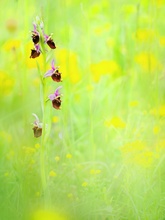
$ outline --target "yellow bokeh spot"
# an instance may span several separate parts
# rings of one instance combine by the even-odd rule
[[[57,116],[53,116],[52,121],[53,123],[57,123],[59,121],[59,117]]]
[[[13,40],[7,40],[2,47],[3,50],[8,51],[12,50],[17,49],[20,47],[21,43],[21,41],[19,40],[15,40],[11,39]]]
[[[49,172],[49,176],[52,177],[56,177],[57,176],[56,172],[54,172],[53,170]]]
[[[161,116],[161,117],[165,116],[165,105],[164,104],[160,106],[161,107],[151,109],[150,112],[151,115],[157,116]]]
[[[102,25],[97,27],[94,29],[94,33],[97,35],[100,35],[104,33],[105,32],[109,31],[111,27],[110,23],[105,23],[107,24],[102,24]]]
[[[87,182],[83,182],[82,185],[82,187],[87,187],[88,183]]]
[[[145,143],[139,140],[134,140],[136,141],[129,142],[127,143],[121,147],[121,151],[124,153],[134,152],[137,151],[141,151],[145,149],[146,145]]]
[[[57,212],[48,210],[39,210],[35,212],[32,217],[31,220],[68,220],[69,218],[62,213]]]
[[[72,156],[69,152],[66,156],[66,158],[71,159],[72,157]]]
[[[139,102],[137,101],[131,101],[129,104],[130,107],[135,107],[139,105]]]
[[[36,149],[35,148],[29,147],[24,146],[23,148],[24,152],[28,155],[34,154],[36,151]]]
[[[105,74],[111,74],[120,73],[121,69],[118,64],[115,60],[105,60],[101,61],[99,63],[95,63],[91,64],[90,68],[93,76],[94,81],[99,81],[100,77]]]
[[[60,71],[62,74],[62,78],[69,78],[72,83],[76,83],[80,81],[81,79],[81,77],[78,65],[77,54],[74,52],[69,50],[63,49],[59,50],[57,50],[55,55],[56,55],[58,62],[59,67],[60,65]]]
[[[60,157],[58,156],[57,157],[56,155],[55,160],[57,163],[60,159]]]
[[[36,149],[39,149],[41,147],[39,143],[36,143],[35,146]]]
[[[154,160],[153,153],[154,152],[147,151],[145,152],[143,152],[134,156],[133,161],[134,159],[134,163],[136,163],[140,165],[145,168],[147,168],[151,166]]]
[[[121,128],[122,129],[126,127],[126,124],[121,118],[117,117],[113,117],[113,118],[109,120],[105,120],[104,125],[107,127],[114,126],[116,128]]]
[[[97,169],[91,169],[90,172],[90,174],[97,175],[95,174],[100,174],[101,172],[101,170]]]
[[[146,52],[143,52],[139,53],[136,57],[135,55],[135,60],[140,66],[143,70],[148,72],[149,71],[153,71],[160,67],[160,65],[157,59],[154,54],[153,54]]]
[[[161,36],[159,39],[159,42],[162,47],[164,47],[165,45],[165,36]]]
[[[13,88],[15,83],[14,79],[5,72],[1,70],[0,71],[0,94],[3,95],[7,95],[13,91]]]
[[[147,29],[139,29],[136,33],[137,40],[141,42],[149,42],[154,40],[156,34],[153,30]]]
[[[125,5],[124,5],[122,9],[124,10],[122,11],[126,14],[124,15],[128,15],[135,14],[136,10],[136,9],[135,5],[131,4],[127,4]]]
[[[154,134],[158,134],[160,131],[160,127],[158,126],[154,126],[153,131]]]
[[[154,2],[157,6],[161,6],[165,5],[165,4],[164,0],[155,0]]]

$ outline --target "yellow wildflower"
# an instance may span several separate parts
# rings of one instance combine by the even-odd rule
[[[36,151],[36,149],[31,147],[28,147],[24,146],[23,149],[26,154],[34,154]]]
[[[56,155],[55,160],[57,163],[60,159],[60,157],[58,156],[57,157]]]
[[[83,182],[82,185],[82,187],[87,187],[88,183],[87,182]]]
[[[36,143],[35,146],[36,149],[39,149],[41,147],[39,143]]]
[[[123,9],[123,12],[126,13],[124,14],[128,16],[132,14],[135,14],[136,10],[136,9],[135,5],[131,4],[128,4],[124,5],[122,9]]]
[[[158,134],[160,131],[160,127],[158,126],[154,126],[153,131],[154,134]]]
[[[142,151],[146,146],[147,145],[143,142],[139,140],[134,140],[136,141],[129,142],[124,145],[123,145],[121,149],[123,153],[126,153],[138,151]]]
[[[102,173],[101,172],[101,170],[97,169],[91,169],[90,172],[90,174],[94,174],[94,175]]]
[[[20,40],[16,40],[12,39],[13,40],[7,40],[3,46],[2,47],[3,50],[8,51],[15,49],[18,49],[20,47],[21,43],[21,41]]]
[[[105,74],[111,74],[120,73],[121,70],[119,66],[115,60],[104,60],[102,61],[98,62],[100,63],[95,63],[91,64],[90,68],[93,75],[93,77],[94,81],[99,81],[100,77]]]
[[[10,77],[12,76],[10,76],[5,72],[1,70],[0,71],[0,94],[7,95],[12,92],[14,85],[15,82],[13,78]]]
[[[77,56],[73,51],[70,51],[65,49],[61,49],[61,50],[56,51],[56,55],[58,59],[58,61],[57,66],[59,63],[60,67],[60,71],[62,74],[62,78],[69,78],[72,83],[76,83],[81,80],[80,72],[79,69],[78,65]]]
[[[54,116],[52,119],[53,124],[54,123],[57,123],[59,121],[59,117],[58,116]]]
[[[165,5],[165,4],[164,0],[156,0],[152,3],[154,3],[158,6],[162,6]]]
[[[72,156],[69,152],[66,156],[66,158],[71,159],[72,157]]]
[[[165,45],[165,36],[161,36],[159,39],[159,42],[162,47],[164,47]]]
[[[154,38],[156,34],[153,30],[147,29],[140,29],[136,32],[137,40],[141,42],[146,42],[154,40]]]
[[[149,71],[153,71],[159,67],[160,67],[160,65],[157,59],[154,54],[146,52],[142,52],[140,53],[135,57],[135,61],[140,65],[143,70],[149,72]]]
[[[161,105],[160,107],[154,108],[150,110],[150,114],[151,114],[155,116],[163,116],[161,117],[165,116],[165,104]]]
[[[111,26],[110,23],[107,23],[103,24],[101,26],[97,26],[94,30],[94,31],[96,35],[100,35],[107,31],[109,31]]]
[[[104,123],[104,125],[108,127],[113,126],[116,128],[121,128],[122,129],[126,127],[126,124],[121,118],[117,117],[113,117],[112,119],[108,120],[107,119]]]
[[[154,158],[153,156],[153,152],[149,151],[145,151],[147,152],[143,152],[139,154],[135,155],[133,161],[134,159],[134,162],[140,165],[145,168],[147,168],[151,166],[153,162]]]
[[[129,104],[130,107],[134,107],[138,106],[139,102],[137,101],[131,101]]]
[[[54,172],[53,170],[49,172],[49,176],[52,177],[56,177],[57,176],[56,172]]]
[[[68,216],[66,216],[62,213],[50,210],[37,210],[36,212],[35,210],[35,214],[34,212],[31,220],[67,220],[69,219]]]

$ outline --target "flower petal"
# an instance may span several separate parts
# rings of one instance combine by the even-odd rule
[[[32,114],[35,118],[37,120],[34,121],[34,125],[37,125],[38,127],[39,123],[39,119],[37,115],[33,113]]]
[[[48,96],[51,101],[55,99],[56,98],[55,94],[51,94]]]
[[[62,87],[63,86],[59,86],[55,91],[54,96],[55,94],[55,98],[56,97],[60,95],[59,91]]]
[[[56,69],[55,66],[55,60],[53,59],[51,63],[51,67],[53,71],[54,70]]]
[[[49,70],[45,73],[44,77],[47,77],[52,76],[53,72],[53,70]]]

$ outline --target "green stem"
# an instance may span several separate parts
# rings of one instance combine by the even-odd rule
[[[45,116],[45,107],[46,109],[45,102],[45,86],[43,81],[41,84],[41,92],[42,90],[41,97],[42,102],[41,100],[42,109],[43,119],[42,121],[43,125],[42,130],[41,147],[40,160],[41,176],[42,186],[44,198],[45,198],[45,194],[47,182],[46,180],[45,163],[45,146],[46,148],[45,143],[46,145],[45,140],[45,136],[46,132],[45,127],[46,123]]]
[[[42,187],[43,192],[44,204],[46,204],[46,193],[47,183],[46,174],[45,165],[46,143],[47,130],[46,127],[47,122],[46,113],[46,85],[47,87],[46,82],[42,77],[43,77],[41,73],[40,75],[41,81],[41,95],[40,93],[42,112],[42,124],[43,122],[42,131],[41,144],[40,161],[40,167]],[[44,51],[44,47],[42,47],[43,51],[42,56],[43,54],[44,69],[44,73],[46,70],[46,55]]]

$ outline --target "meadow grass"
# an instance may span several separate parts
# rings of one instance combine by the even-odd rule
[[[101,220],[165,220],[165,179],[164,175],[165,155],[165,100],[164,72],[165,38],[164,21],[165,5],[164,0],[148,0],[86,1],[70,0],[26,1],[2,0],[0,17],[1,27],[0,44],[1,48],[0,71],[0,179],[0,220]],[[41,138],[35,138],[32,129],[34,120],[32,113],[37,114],[42,121],[42,115],[40,97],[40,79],[38,73],[38,68],[44,73],[43,59],[42,55],[36,59],[30,59],[30,49],[32,49],[31,37],[32,23],[36,16],[40,16],[44,22],[47,33],[54,33],[53,38],[57,46],[56,50],[50,52],[50,56],[54,56],[62,74],[62,107],[60,111],[53,109],[50,102],[51,131],[45,147],[45,158],[44,167],[46,175],[46,189],[43,193],[40,158],[41,150]],[[58,85],[49,78],[48,94],[53,92]],[[46,68],[51,68],[48,61]]]

